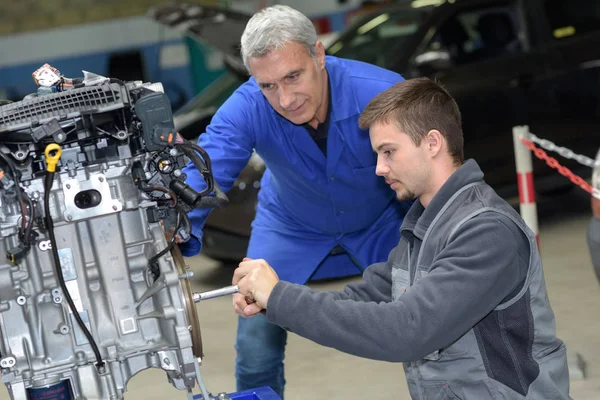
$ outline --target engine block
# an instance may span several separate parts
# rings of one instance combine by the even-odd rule
[[[209,159],[197,146],[184,141],[174,131],[170,106],[159,85],[96,79],[95,84],[74,86],[56,93],[34,96],[0,107],[0,253],[7,256],[0,264],[0,365],[3,380],[14,400],[67,398],[80,399],[121,399],[130,378],[138,372],[152,367],[165,369],[169,381],[177,388],[190,391],[200,381],[198,363],[203,354],[200,329],[186,269],[175,242],[188,240],[190,226],[186,214],[193,207],[213,207],[227,201],[212,179]],[[208,189],[199,194],[185,184],[182,168],[189,158],[202,170]],[[57,169],[52,173],[51,156],[58,161]]]

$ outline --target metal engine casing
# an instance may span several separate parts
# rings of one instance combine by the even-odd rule
[[[188,389],[194,387],[196,377],[195,364],[202,355],[200,332],[185,267],[176,247],[158,260],[160,275],[155,282],[148,270],[148,259],[168,246],[163,221],[152,221],[148,216],[157,209],[157,201],[142,194],[132,179],[132,164],[137,161],[146,166],[156,152],[142,151],[133,154],[128,142],[134,134],[123,135],[121,130],[118,141],[113,137],[118,155],[109,159],[83,163],[80,148],[75,145],[64,149],[65,161],[55,175],[50,198],[50,207],[63,276],[75,305],[101,352],[106,367],[97,369],[93,351],[66,303],[57,278],[48,232],[35,226],[36,240],[25,257],[16,263],[0,258],[0,365],[3,380],[14,400],[27,400],[29,388],[44,388],[65,380],[70,381],[73,399],[122,399],[129,378],[148,368],[160,368],[166,371],[169,380],[177,389]],[[2,188],[0,198],[0,255],[18,244],[18,229],[24,217],[14,197]],[[32,174],[21,181],[23,190],[40,210],[44,195],[44,177]],[[96,190],[103,196],[100,205],[83,210],[75,205],[75,196],[83,190]],[[28,151],[35,156],[35,145],[18,149]],[[121,108],[129,107],[127,96],[123,96]]]

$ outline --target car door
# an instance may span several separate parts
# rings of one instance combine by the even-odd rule
[[[527,107],[530,91],[538,85],[537,78],[543,71],[543,63],[539,63],[539,54],[529,52],[518,0],[500,0],[496,1],[469,1],[446,3],[446,7],[440,7],[429,33],[406,68],[409,75],[428,75],[442,83],[456,99],[462,112],[465,143],[465,157],[477,159],[486,176],[486,181],[505,197],[517,194],[512,133],[513,126],[527,122]],[[447,54],[448,62],[432,65],[423,55],[437,53]]]

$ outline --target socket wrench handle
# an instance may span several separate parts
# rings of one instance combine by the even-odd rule
[[[197,292],[193,293],[193,301],[196,303],[200,302],[200,301],[234,294],[239,292],[238,285],[233,285],[217,289],[204,292]]]

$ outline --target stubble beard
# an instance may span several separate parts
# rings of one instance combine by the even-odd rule
[[[415,199],[416,197],[415,193],[408,189],[405,189],[400,192],[397,192],[397,200],[401,202],[405,201],[409,201]]]

